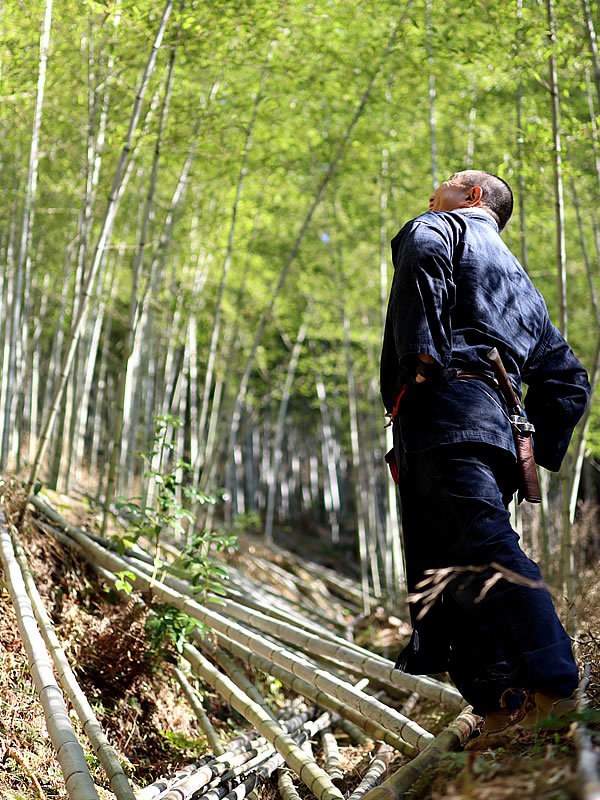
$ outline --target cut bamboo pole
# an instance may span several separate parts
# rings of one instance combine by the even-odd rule
[[[179,668],[174,668],[174,675],[195,714],[201,728],[204,733],[213,752],[217,756],[221,755],[226,751],[217,734],[193,688],[187,679],[185,675]]]
[[[359,784],[350,795],[347,800],[360,800],[368,792],[376,787],[381,781],[385,775],[389,767],[390,762],[394,755],[394,750],[388,745],[383,743],[378,746],[373,760],[370,764],[364,776]]]
[[[71,800],[99,800],[94,784],[89,771],[83,750],[74,733],[63,697],[54,676],[49,656],[36,623],[31,603],[28,597],[18,564],[15,558],[4,512],[0,508],[0,555],[5,576],[31,672],[32,678],[41,702],[49,735],[55,750],[64,777],[66,790]]]
[[[314,655],[320,655],[339,663],[345,664],[362,674],[367,675],[385,684],[419,694],[452,708],[459,708],[465,705],[465,700],[455,688],[434,679],[424,676],[414,676],[395,669],[393,662],[376,655],[329,632],[325,632],[317,636],[306,630],[300,630],[295,626],[283,621],[275,620],[267,615],[229,599],[219,598],[218,606],[231,616],[244,622],[249,622],[260,631],[273,635]],[[182,594],[193,596],[193,589],[183,581],[166,576],[163,582]],[[140,565],[141,570],[150,575],[147,565]]]
[[[469,707],[462,712],[446,729],[436,736],[433,742],[414,759],[410,763],[403,766],[389,777],[378,787],[370,791],[363,796],[363,800],[400,800],[415,782],[419,778],[434,766],[443,753],[456,749],[464,744],[476,726],[477,720]]]
[[[347,734],[353,744],[362,745],[367,744],[372,740],[371,737],[367,736],[360,727],[349,720],[340,717],[340,719],[335,723],[335,727]]]
[[[217,671],[197,649],[189,645],[184,645],[184,656],[192,665],[201,678],[206,681],[217,691],[275,747],[291,768],[319,800],[339,799],[343,797],[323,770],[318,767],[313,760],[308,757],[287,733],[228,678]]]
[[[112,789],[118,800],[135,800],[135,796],[115,751],[109,743],[88,701],[80,687],[57,637],[36,586],[23,549],[16,534],[13,533],[14,551],[31,604],[43,638],[53,660],[62,686],[74,708],[81,722],[84,731],[90,740],[93,748],[109,779]]]
[[[258,690],[229,656],[220,648],[215,646],[206,638],[202,639],[198,638],[197,641],[201,649],[213,659],[227,674],[230,679],[243,691],[273,719],[277,718]]]
[[[465,701],[457,690],[447,684],[425,676],[413,676],[395,669],[393,663],[333,634],[329,634],[331,641],[324,640],[323,635],[316,636],[305,631],[300,631],[288,623],[274,621],[266,615],[242,606],[230,600],[219,599],[219,606],[232,616],[245,622],[250,622],[257,629],[302,648],[312,654],[325,656],[339,663],[344,663],[361,673],[391,686],[417,693],[423,696],[454,708],[463,706]],[[90,537],[84,532],[66,523],[58,513],[51,509],[36,496],[31,501],[33,505],[62,527],[84,546]],[[192,594],[192,588],[181,580],[166,577],[165,587],[175,587],[178,594]],[[128,560],[126,564],[121,563],[118,569],[129,568],[135,571],[136,567]],[[149,574],[148,565],[139,565],[141,570]]]
[[[331,730],[326,730],[321,733],[321,743],[323,751],[324,765],[325,770],[329,775],[333,783],[342,781],[344,777],[342,768],[339,748],[335,737]]]
[[[352,685],[335,677],[321,669],[316,669],[301,657],[250,632],[239,625],[173,590],[157,580],[153,581],[136,567],[104,549],[77,531],[68,531],[89,557],[115,573],[127,568],[134,576],[135,585],[149,590],[162,601],[172,604],[189,615],[240,643],[311,683],[378,722],[418,749],[423,749],[433,738],[432,734],[393,709],[355,689]],[[38,497],[33,497],[32,502],[37,508],[45,506]]]
[[[321,707],[326,709],[343,718],[336,724],[350,736],[356,743],[363,744],[369,741],[363,732],[367,733],[371,739],[386,741],[396,749],[404,753],[414,754],[414,750],[395,734],[334,697],[318,689],[309,683],[295,676],[290,672],[275,665],[267,659],[236,643],[225,636],[218,634],[218,638],[226,649],[230,650],[233,654],[267,674],[272,676],[297,693],[311,700]]]
[[[582,800],[600,800],[600,779],[598,769],[598,757],[593,745],[591,737],[586,725],[581,720],[573,724],[574,737],[577,748],[577,774],[579,782],[579,794]],[[582,679],[575,693],[577,713],[583,714],[588,706],[586,691],[590,681],[590,664],[585,666]]]
[[[278,787],[282,800],[300,800],[300,796],[295,788],[292,777],[289,770],[283,769],[278,770]]]

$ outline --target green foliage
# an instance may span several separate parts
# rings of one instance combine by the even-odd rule
[[[238,521],[231,531],[219,532],[205,530],[189,535],[184,526],[184,521],[191,525],[195,524],[195,517],[189,507],[193,504],[215,503],[215,498],[199,490],[187,482],[191,466],[177,457],[171,434],[184,424],[177,416],[163,414],[155,419],[155,434],[150,446],[140,457],[147,466],[145,476],[156,489],[152,503],[143,505],[121,498],[118,505],[134,514],[136,519],[125,532],[112,537],[121,554],[129,547],[134,547],[143,536],[151,540],[154,548],[154,580],[159,573],[170,574],[188,580],[201,603],[210,595],[213,602],[217,602],[217,596],[225,594],[223,583],[229,578],[223,562],[210,554],[229,552],[237,546],[237,534],[242,524]],[[181,654],[188,635],[195,629],[205,632],[207,627],[172,605],[165,604],[153,607],[154,614],[149,616],[146,623],[146,630],[154,650],[160,651],[165,640],[169,640]],[[161,539],[183,536],[188,536],[188,543],[176,560],[170,565],[160,557]],[[116,587],[130,594],[135,576],[130,570],[118,573]]]
[[[152,607],[155,613],[147,617],[145,628],[151,648],[162,655],[168,662],[177,663],[177,657],[168,651],[164,651],[165,640],[171,642],[178,654],[183,654],[183,647],[192,631],[198,629],[203,635],[209,629],[199,621],[194,619],[174,606],[167,604],[163,604]]]
[[[124,509],[135,515],[135,521],[129,526],[124,534],[119,534],[114,537],[115,544],[122,554],[126,547],[134,546],[141,537],[147,537],[154,545],[157,569],[160,565],[159,551],[161,536],[182,536],[186,534],[185,521],[189,524],[194,522],[195,518],[189,507],[194,504],[216,503],[215,497],[201,491],[187,481],[192,465],[177,458],[174,452],[175,444],[169,437],[173,430],[182,426],[183,422],[177,417],[166,414],[155,417],[155,435],[148,449],[141,454],[141,459],[148,466],[144,477],[149,480],[153,500],[151,504],[141,505],[130,499],[120,498],[116,501],[117,508]]]

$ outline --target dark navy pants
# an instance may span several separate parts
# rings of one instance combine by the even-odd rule
[[[519,586],[504,579],[495,584],[481,601],[477,602],[483,583],[494,571],[457,577],[421,621],[417,619],[420,603],[410,605],[415,632],[409,645],[400,655],[398,666],[415,675],[447,671],[465,698],[479,714],[499,709],[506,700],[508,706],[520,704],[521,690],[537,690],[565,697],[577,687],[578,674],[569,638],[558,619],[548,589]],[[539,567],[522,552],[506,507],[514,491],[515,464],[511,454],[489,445],[469,443],[441,446],[417,453],[403,454],[400,487],[404,541],[409,591],[414,591],[425,570],[451,566],[486,565],[495,562],[533,581],[542,581]]]

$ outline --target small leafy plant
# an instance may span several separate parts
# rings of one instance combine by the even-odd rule
[[[229,551],[237,546],[237,531],[233,530],[224,532],[205,530],[190,534],[185,531],[196,523],[192,510],[197,504],[215,503],[217,498],[202,492],[191,483],[192,466],[176,456],[172,439],[172,430],[183,425],[180,418],[165,414],[156,418],[155,433],[151,444],[141,457],[148,467],[144,475],[149,482],[148,500],[145,504],[133,498],[119,498],[117,506],[129,512],[132,521],[127,530],[112,537],[119,552],[124,553],[127,548],[135,547],[142,537],[151,540],[153,551],[153,566],[152,581],[156,580],[159,573],[173,575],[189,582],[201,603],[210,595],[213,602],[225,594],[223,584],[228,578],[227,572],[221,561],[215,559],[215,553]],[[165,638],[170,640],[180,654],[186,638],[194,629],[207,630],[204,625],[173,606],[167,604],[154,607],[155,614],[147,618],[146,629],[155,648],[159,649]],[[161,540],[165,537],[182,537],[188,535],[188,542],[178,559],[170,564],[161,557]],[[118,575],[118,586],[129,594],[132,589],[133,573],[124,571]]]

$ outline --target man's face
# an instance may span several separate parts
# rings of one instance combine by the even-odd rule
[[[459,174],[455,174],[441,184],[435,191],[429,200],[429,211],[451,211],[466,205],[469,198],[469,193],[470,189],[465,187]]]

